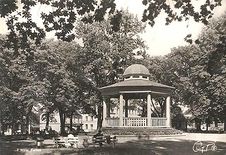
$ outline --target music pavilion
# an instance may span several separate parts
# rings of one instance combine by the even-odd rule
[[[111,114],[108,112],[111,108],[109,103],[103,102],[103,122],[102,126],[105,127],[163,127],[171,127],[170,108],[170,96],[175,87],[173,87],[150,81],[150,74],[148,69],[144,66],[140,64],[133,64],[127,68],[124,72],[123,77],[123,81],[107,86],[100,88],[101,93],[104,98],[108,97],[109,98],[119,98],[119,113],[118,117],[111,117]],[[134,99],[142,99],[146,102],[147,108],[147,117],[128,117],[128,107],[129,101]],[[166,107],[164,117],[152,117],[152,98],[161,96],[166,98],[165,107]]]

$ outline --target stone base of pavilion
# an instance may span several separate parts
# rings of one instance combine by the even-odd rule
[[[175,135],[182,134],[183,132],[179,130],[173,128],[167,127],[103,127],[102,130],[104,134],[110,135],[114,135],[118,136],[123,135],[128,135],[140,137],[146,137],[160,135]]]

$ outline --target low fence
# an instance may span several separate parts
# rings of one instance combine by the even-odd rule
[[[124,117],[123,120],[123,126],[126,127],[146,127],[147,125],[147,117]],[[152,126],[155,127],[166,127],[166,120],[168,119],[161,117],[152,117],[151,120]],[[119,127],[119,118],[107,118],[105,119],[106,123],[106,127]]]

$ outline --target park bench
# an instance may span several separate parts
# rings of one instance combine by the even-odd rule
[[[87,139],[84,139],[83,143],[84,147],[88,147],[89,145],[93,145],[98,144],[101,148],[103,144],[113,144],[113,147],[115,147],[115,145],[117,141],[117,140],[116,136],[111,136],[109,135],[105,136],[101,133],[98,133],[92,137],[92,143],[89,143]]]
[[[98,133],[99,134],[94,135],[92,139],[93,143],[95,144],[99,144],[100,148],[103,144],[104,143],[106,142],[106,137],[102,134]]]
[[[66,142],[64,138],[65,137],[54,137],[54,141],[55,145],[57,148],[62,147],[64,147]]]
[[[109,135],[104,137],[106,137],[106,143],[109,144],[113,144],[113,147],[115,147],[115,143],[116,144],[118,140],[117,140],[116,136],[111,136]]]
[[[58,137],[54,138],[54,142],[56,147],[58,148],[61,147],[65,147],[69,148],[70,147],[74,147],[78,148],[78,145],[79,141],[78,137],[74,137],[73,135],[69,134],[68,137]]]
[[[70,147],[74,147],[78,148],[78,146],[79,140],[77,136],[75,137],[71,134],[69,134],[66,141],[66,147],[69,146]],[[68,144],[69,144],[69,145],[68,146]]]

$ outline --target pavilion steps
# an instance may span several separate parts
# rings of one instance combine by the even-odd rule
[[[153,127],[104,127],[106,128],[102,128],[102,130],[104,134],[115,135],[150,135],[148,136],[155,135],[176,135],[181,134],[184,132],[173,128]]]

